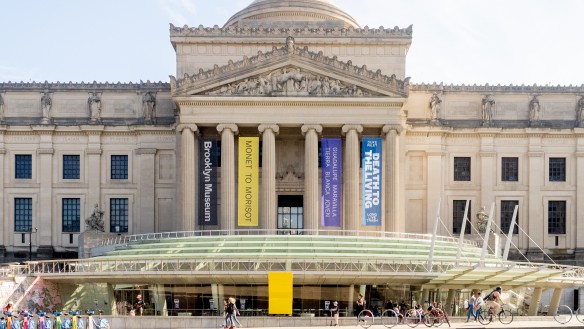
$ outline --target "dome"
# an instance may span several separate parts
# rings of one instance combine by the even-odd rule
[[[262,25],[267,26],[271,25],[286,26],[302,26],[351,27],[358,28],[360,27],[354,18],[334,5],[328,0],[256,0],[248,6],[231,17],[225,25],[225,27],[251,25],[251,26]]]

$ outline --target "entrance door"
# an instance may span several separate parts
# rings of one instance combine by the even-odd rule
[[[277,224],[278,234],[295,235],[301,235],[304,227],[303,224],[303,195],[278,195],[278,213]]]

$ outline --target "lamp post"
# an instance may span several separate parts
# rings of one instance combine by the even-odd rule
[[[32,237],[33,229],[32,226],[29,232],[29,262],[32,261]],[[37,227],[34,227],[34,231],[35,233],[39,230],[38,229]]]

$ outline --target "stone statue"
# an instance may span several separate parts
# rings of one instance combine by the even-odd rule
[[[104,212],[100,210],[99,206],[96,202],[94,209],[92,213],[85,221],[87,226],[87,230],[93,230],[103,232],[105,232],[103,217]]]
[[[101,101],[100,94],[97,92],[93,92],[88,99],[88,104],[90,112],[90,118],[91,122],[96,122],[101,120]]]
[[[431,120],[434,121],[438,120],[439,114],[440,116],[441,103],[442,101],[439,96],[437,92],[434,92],[432,96],[429,105],[430,105],[431,115]]]
[[[43,118],[42,121],[43,123],[47,123],[50,121],[51,117],[52,100],[51,95],[48,91],[46,91],[41,98],[41,106]]]
[[[537,97],[537,95],[534,95],[529,104],[529,119],[530,123],[536,123],[540,121],[540,113],[541,109],[539,101]]]
[[[484,205],[476,215],[478,229],[480,233],[484,233],[486,232],[486,228],[488,221],[488,215],[486,212],[485,207]]]
[[[155,118],[156,114],[156,92],[149,91],[144,94],[143,99],[143,116],[144,120],[148,122],[152,122]]]
[[[577,103],[576,109],[577,117],[577,124],[575,124],[579,127],[584,127],[584,96],[581,96],[581,97]]]
[[[482,119],[483,125],[487,125],[491,122],[493,115],[493,109],[495,104],[495,100],[491,94],[489,94],[484,96],[482,100]]]
[[[0,121],[3,121],[5,117],[5,105],[3,97],[1,93],[0,94]]]
[[[295,48],[295,40],[292,36],[288,36],[286,39],[286,50],[289,52],[293,52]]]

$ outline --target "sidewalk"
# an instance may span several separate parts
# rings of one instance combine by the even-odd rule
[[[513,321],[511,324],[507,325],[499,323],[492,323],[488,325],[483,325],[479,323],[471,323],[459,322],[451,323],[451,329],[462,329],[466,328],[471,329],[483,328],[494,329],[503,329],[526,328],[550,329],[573,328],[580,328],[584,329],[584,324],[578,322],[575,318],[566,324],[560,324],[551,319],[536,321]],[[261,329],[297,329],[300,327],[265,327]],[[371,329],[381,329],[385,328],[382,324],[376,324],[368,328]],[[307,327],[314,329],[331,329],[330,325],[320,327]],[[393,327],[401,329],[405,328],[409,328],[408,326],[401,324]],[[340,329],[349,328],[361,328],[356,325],[354,326],[341,326]],[[439,328],[445,329],[448,328],[448,324],[442,324]],[[427,328],[425,325],[421,324],[416,328]]]

